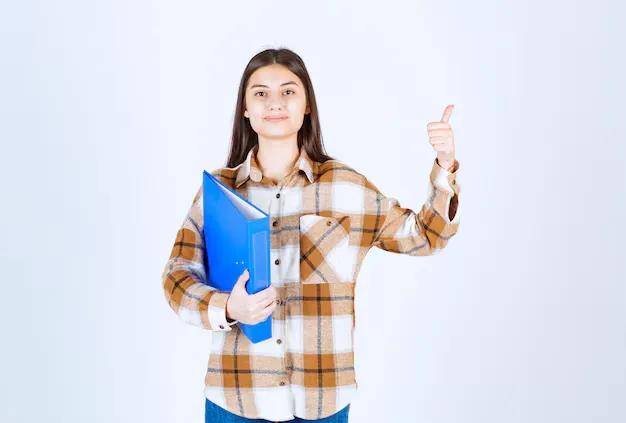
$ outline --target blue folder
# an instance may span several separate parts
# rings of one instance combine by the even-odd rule
[[[208,279],[209,285],[221,291],[230,292],[241,274],[247,269],[250,275],[245,288],[249,294],[254,294],[270,286],[270,234],[269,215],[263,211],[209,173],[204,170],[203,181],[203,202],[205,247]],[[272,319],[271,315],[264,321],[254,325],[236,323],[253,344],[272,338]]]

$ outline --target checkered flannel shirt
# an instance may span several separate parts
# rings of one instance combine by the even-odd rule
[[[178,233],[162,277],[166,301],[183,322],[212,331],[212,342],[205,379],[204,396],[234,414],[247,418],[285,421],[298,417],[311,420],[325,418],[341,410],[352,401],[357,390],[353,351],[355,285],[362,263],[370,248],[375,247],[391,252],[415,256],[429,256],[443,249],[459,227],[458,207],[460,187],[457,181],[458,160],[450,172],[440,166],[434,159],[425,202],[418,212],[402,207],[396,199],[384,195],[364,176],[340,161],[314,162],[302,148],[299,159],[285,179],[278,185],[262,174],[256,159],[258,145],[251,150],[243,163],[233,168],[223,168],[210,172],[268,214],[270,218],[271,262],[271,282],[279,292],[278,306],[273,313],[273,338],[253,345],[236,325],[230,326],[224,312],[229,293],[218,291],[208,285],[204,252],[202,187],[198,189],[189,211]]]

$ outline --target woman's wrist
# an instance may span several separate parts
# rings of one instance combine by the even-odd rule
[[[451,172],[454,170],[456,163],[456,161],[452,161],[451,163],[441,163],[438,161],[439,166],[448,171]]]
[[[233,323],[231,322],[235,321],[235,320],[231,318],[229,313],[228,306],[228,300],[230,300],[230,296],[226,303],[225,309],[225,313],[226,319],[228,323]]]

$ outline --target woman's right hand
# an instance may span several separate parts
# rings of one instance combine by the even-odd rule
[[[259,323],[265,320],[273,312],[277,305],[277,289],[272,285],[257,293],[250,295],[246,290],[245,286],[250,277],[247,268],[240,276],[232,290],[226,304],[226,317],[232,320],[251,325]]]

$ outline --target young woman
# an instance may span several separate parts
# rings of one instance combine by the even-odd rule
[[[448,122],[453,106],[446,107],[441,120],[427,125],[430,142],[437,154],[429,176],[427,200],[418,212],[402,207],[396,199],[383,195],[371,181],[348,165],[329,156],[324,151],[314,91],[304,63],[298,55],[287,49],[269,49],[254,56],[244,71],[239,88],[229,157],[226,166],[211,173],[270,215],[271,231],[271,287],[253,295],[244,290],[249,272],[244,271],[232,292],[220,292],[208,285],[204,253],[202,195],[200,186],[178,234],[163,275],[165,296],[171,308],[187,323],[213,332],[204,389],[206,422],[290,421],[347,422],[349,407],[357,388],[354,367],[353,347],[355,283],[364,258],[371,247],[413,256],[429,256],[444,248],[459,226],[458,202],[460,189],[456,179],[459,164],[455,157],[453,133]],[[265,320],[270,314],[273,318],[273,338],[253,345],[237,326],[237,322],[252,324]]]

